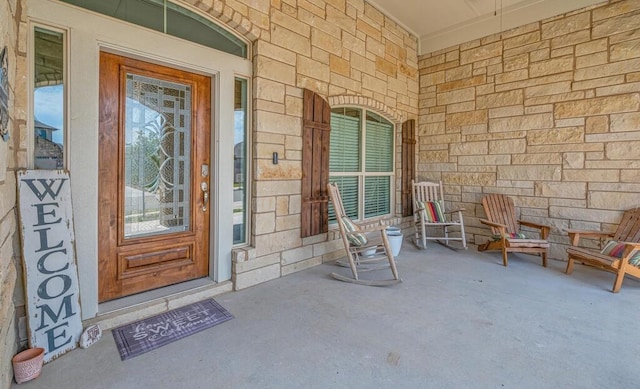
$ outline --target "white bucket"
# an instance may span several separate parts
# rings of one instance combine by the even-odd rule
[[[387,235],[392,253],[394,257],[398,256],[400,252],[403,240],[403,235],[401,232],[400,228],[396,227],[387,227],[386,229]]]

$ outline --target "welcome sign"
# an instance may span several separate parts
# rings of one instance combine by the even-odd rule
[[[18,171],[19,204],[24,273],[27,305],[29,336],[30,347],[41,347],[45,349],[44,361],[48,362],[53,359],[76,347],[82,330],[72,210],[70,181],[68,173],[64,171],[42,170]]]

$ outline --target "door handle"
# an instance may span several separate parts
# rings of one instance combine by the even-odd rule
[[[206,182],[202,182],[201,185],[201,189],[203,193],[203,200],[202,211],[205,212],[207,211],[207,207],[209,199],[208,186]]]

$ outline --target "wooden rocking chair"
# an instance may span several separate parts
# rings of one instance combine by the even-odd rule
[[[620,290],[625,274],[633,275],[640,278],[640,208],[635,208],[625,212],[619,225],[615,232],[609,233],[598,231],[567,230],[572,245],[567,249],[568,261],[565,273],[570,275],[573,270],[574,260],[617,274],[611,291],[616,294]],[[600,244],[604,238],[611,239],[601,251],[579,246],[580,237],[588,239],[600,239]]]
[[[415,242],[419,248],[426,249],[426,244],[427,240],[435,240],[449,247],[449,241],[460,241],[464,249],[467,248],[462,211],[465,209],[445,210],[442,182],[437,183],[431,182],[420,182],[416,183],[412,180],[412,198],[414,206]],[[443,231],[443,235],[437,236],[428,236],[427,231],[427,227],[442,227]],[[460,227],[461,237],[449,237],[449,229],[452,226]]]
[[[482,198],[482,203],[487,219],[480,219],[480,222],[491,227],[493,238],[483,244],[478,246],[478,251],[493,250],[502,250],[503,264],[506,268],[508,264],[507,255],[508,252],[520,252],[534,254],[539,254],[542,258],[543,267],[547,267],[547,253],[550,245],[547,239],[550,231],[550,227],[545,225],[519,220],[517,220],[514,203],[510,197],[500,194],[491,194]],[[539,229],[540,239],[530,239],[520,232],[520,226],[524,226]]]
[[[335,272],[331,273],[333,278],[342,281],[371,286],[384,286],[396,284],[401,282],[386,232],[386,226],[382,225],[367,228],[363,228],[352,222],[345,213],[338,187],[334,184],[327,184],[341,235],[347,256],[346,266],[351,269],[353,277],[346,276]],[[390,270],[393,278],[385,279],[362,279],[359,272],[368,272],[376,270]],[[339,261],[337,265],[346,265]]]

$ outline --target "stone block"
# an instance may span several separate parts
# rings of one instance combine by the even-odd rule
[[[445,73],[445,80],[448,82],[472,77],[472,72],[473,68],[471,64],[467,64],[469,65],[464,65],[446,70]]]
[[[591,67],[576,69],[574,73],[574,81],[580,81],[606,77],[628,73],[640,68],[640,57],[627,60],[621,61]]]
[[[541,105],[531,106],[525,107],[524,112],[526,114],[536,114],[540,113],[553,112],[554,105],[550,104],[544,104],[546,105]]]
[[[278,152],[279,154],[283,154],[285,150],[284,145],[280,145],[268,143],[261,143],[256,145],[255,150],[255,157],[263,159],[272,159],[272,152]]]
[[[350,77],[350,69],[351,69],[349,61],[335,55],[330,54],[329,60],[330,70],[332,72],[338,73],[346,77]]]
[[[451,114],[446,116],[446,124],[448,128],[461,126],[475,124],[486,123],[488,119],[487,110],[477,110],[475,111],[463,112]]]
[[[476,99],[476,105],[477,109],[491,108],[509,106],[515,105],[523,103],[523,94],[522,90],[514,90],[510,91],[491,94],[483,96],[478,96]]]
[[[563,154],[562,158],[563,162],[563,168],[568,169],[583,169],[585,166],[585,153],[575,152],[568,152]]]
[[[473,111],[475,110],[475,102],[473,101],[468,101],[466,102],[458,103],[447,105],[446,108],[447,113],[454,114],[452,113],[457,113]]]
[[[530,62],[536,62],[545,60],[550,58],[550,49],[548,48],[543,48],[538,50],[532,51],[529,55]]]
[[[276,226],[275,230],[278,231],[290,230],[295,229],[299,229],[301,224],[301,219],[299,214],[294,214],[296,215],[292,215],[280,216],[276,217]]]
[[[592,37],[595,39],[612,35],[627,31],[640,29],[640,10],[635,10],[635,11],[607,19],[596,21],[593,23],[592,30]]]
[[[542,39],[548,39],[563,35],[569,34],[576,31],[587,29],[590,27],[591,20],[590,19],[590,12],[585,12],[553,21],[541,24],[541,35]]]
[[[234,275],[234,280],[235,290],[240,290],[274,279],[281,277],[280,267],[280,263],[264,267],[262,267],[254,270],[242,273],[238,273]]]
[[[631,112],[633,113],[614,114],[610,115],[610,132],[617,132],[636,131],[640,130],[640,112]]]
[[[560,181],[561,177],[561,167],[552,165],[514,165],[510,166],[498,166],[497,178],[501,180],[515,180],[538,181],[540,180],[545,181]]]
[[[254,200],[253,205],[254,203],[253,212],[258,213],[267,212],[271,212],[275,211],[276,207],[276,197],[272,196],[268,197],[258,197]]]
[[[332,240],[315,244],[313,246],[313,256],[317,257],[318,256],[322,256],[329,253],[340,250],[344,250],[344,246],[341,239]]]
[[[620,182],[620,177],[619,170],[593,169],[573,170],[565,169],[563,173],[562,181],[585,182]]]
[[[572,143],[580,143],[584,142],[584,127],[564,127],[562,128],[557,128],[542,130],[532,130],[527,133],[527,140],[528,144],[533,145],[551,144]]]
[[[276,199],[276,216],[281,216],[290,214],[289,213],[289,197],[287,196],[278,196]]]
[[[494,57],[498,57],[502,55],[503,49],[502,41],[489,44],[485,45],[475,48],[463,51],[461,51],[460,56],[460,64],[466,64],[483,60]]]
[[[437,80],[439,81],[439,85],[437,85],[437,92],[444,92],[456,89],[468,88],[469,87],[481,85],[486,83],[486,75],[479,75],[472,77],[443,83],[440,81],[444,75],[444,72],[439,72],[431,75],[424,76],[422,77],[427,77],[426,81],[429,81],[429,85],[433,85],[433,83],[437,79],[434,77],[429,77],[427,76],[438,75]]]
[[[460,89],[446,92],[438,93],[437,96],[437,105],[443,105],[473,100],[475,99],[475,89],[472,87],[468,88]]]
[[[524,109],[523,105],[514,105],[512,106],[503,106],[495,108],[489,109],[489,118],[496,118],[514,116],[522,116],[524,113]]]
[[[527,145],[526,139],[506,139],[502,140],[493,140],[489,141],[489,154],[518,154],[525,153]]]
[[[443,172],[442,177],[443,181],[448,185],[462,185],[485,186],[495,186],[496,177],[495,173],[476,173],[470,172],[466,173],[454,172]]]
[[[598,52],[606,51],[608,48],[607,38],[602,38],[604,39],[592,40],[592,41],[576,45],[575,50],[575,56],[581,56],[586,55]]]
[[[564,35],[551,39],[551,57],[571,54],[573,56],[573,45],[574,45],[590,41],[591,34],[589,29],[585,29],[583,30]]]
[[[534,31],[503,40],[504,49],[509,49],[529,44],[540,41],[541,35],[539,29]]]
[[[612,142],[605,145],[605,151],[607,159],[620,160],[636,160],[640,159],[640,141],[628,141],[626,142]]]
[[[535,185],[535,195],[550,198],[559,198],[582,199],[586,198],[586,193],[587,187],[586,183],[572,182],[567,183],[563,182],[537,182]]]
[[[604,96],[615,95],[631,93],[640,92],[640,82],[635,82],[629,83],[619,85],[603,87],[597,88],[595,92],[597,97]]]
[[[565,56],[563,57],[555,58],[530,64],[529,69],[529,77],[533,78],[538,77],[547,76],[551,74],[560,73],[574,70],[574,56]]]
[[[517,81],[525,80],[529,78],[529,69],[520,69],[495,75],[496,79],[495,77],[496,84],[504,84]]]
[[[425,87],[434,85],[438,85],[438,88],[441,88],[440,84],[444,82],[445,73],[443,70],[438,72],[420,75],[420,86]],[[457,89],[455,88],[450,88],[447,90],[453,89]]]
[[[396,78],[397,74],[397,67],[396,63],[387,60],[381,57],[376,56],[375,67],[376,65],[376,70],[388,76]]]
[[[524,53],[519,55],[507,58],[503,62],[503,72],[510,72],[515,70],[524,69],[528,68],[529,62],[529,55],[526,53]]]
[[[461,143],[454,143],[450,144],[450,155],[454,156],[457,155],[467,155],[488,154],[488,142],[463,142]]]
[[[291,65],[265,57],[258,56],[255,63],[256,71],[256,77],[262,77],[290,85],[295,85],[296,75],[295,67]]]
[[[605,64],[609,61],[609,56],[607,52],[599,52],[593,54],[582,56],[576,58],[576,68],[581,68],[600,65]]]
[[[524,91],[524,95],[528,98],[542,96],[558,94],[571,92],[571,81],[556,82],[558,83],[547,84],[536,86],[527,87]]]
[[[418,153],[418,162],[421,163],[444,162],[449,162],[449,155],[448,150],[433,150],[435,151],[421,152]]]
[[[622,210],[633,208],[640,206],[640,200],[637,192],[627,193],[621,192],[599,191],[589,191],[588,202],[588,207],[598,209]]]
[[[622,95],[615,96],[600,97],[575,101],[561,102],[556,105],[554,115],[555,118],[565,118],[581,116],[594,116],[598,115],[637,111],[640,107],[640,95],[636,93],[632,94]]]
[[[302,178],[302,168],[300,160],[280,160],[278,164],[274,165],[270,159],[261,159],[257,161],[256,172],[256,178],[260,180],[294,180]],[[289,155],[292,153],[286,153]]]
[[[445,127],[445,122],[443,121],[444,122],[431,123],[421,124],[419,127],[418,135],[421,136],[428,135],[432,135],[443,134],[446,132]]]
[[[327,65],[321,64],[316,61],[306,57],[299,55],[297,59],[297,70],[299,74],[305,75],[313,78],[317,80],[325,82],[329,82],[330,78],[330,67]]]
[[[636,169],[632,169],[634,170],[622,170],[620,173],[620,181],[626,183],[630,182],[635,183],[640,183],[640,170]]]
[[[258,213],[254,215],[254,233],[257,235],[261,235],[274,232],[275,230],[275,213]]]
[[[609,121],[608,116],[597,116],[593,117],[588,117],[586,120],[585,129],[585,133],[588,134],[606,133],[609,132]]]
[[[256,254],[258,257],[270,254],[282,252],[282,251],[295,248],[301,246],[300,230],[287,230],[269,234],[261,235],[255,237]]]
[[[282,251],[282,260],[281,262],[283,266],[288,265],[308,259],[313,257],[313,246],[309,245],[286,251]]]
[[[283,27],[296,33],[302,36],[309,36],[311,29],[309,25],[275,9],[271,10],[271,23]]]
[[[534,129],[544,129],[553,127],[553,116],[548,113],[544,113],[540,114],[537,114],[513,117],[489,119],[489,131],[491,132],[522,131],[526,131]]]
[[[544,153],[526,154],[516,154],[512,155],[512,164],[517,165],[559,165],[562,163],[561,154],[559,153]]]
[[[589,209],[573,207],[563,207],[549,206],[549,213],[557,218],[570,220],[573,222],[584,222],[607,223],[618,224],[620,220],[621,215],[620,211],[614,211],[593,209]]]
[[[298,178],[294,180],[266,181],[260,180],[256,181],[254,186],[255,190],[255,195],[259,197],[275,196],[282,195],[295,195],[301,193],[301,184]],[[275,198],[273,205],[275,210]]]
[[[297,262],[287,266],[283,266],[281,270],[283,276],[295,273],[309,268],[322,264],[322,257],[315,257],[317,258],[312,258],[302,261]]]
[[[315,29],[317,30],[312,30],[311,37],[311,45],[315,46],[332,54],[339,56],[342,54],[342,44],[341,40],[323,31]],[[306,39],[308,40],[308,36]]]
[[[549,51],[550,41],[548,40],[543,40],[545,41],[537,42],[509,49],[504,50],[504,58],[506,59],[510,57],[517,56],[526,53],[532,53],[537,52],[541,50],[546,50],[547,56]],[[539,60],[534,56],[531,61]]]
[[[560,119],[556,120],[555,122],[555,126],[556,128],[563,127],[571,127],[584,126],[586,121],[586,119],[582,117],[576,117],[578,118]]]
[[[480,167],[485,166],[489,166],[493,167],[499,165],[507,165],[511,164],[511,155],[487,155],[485,156],[458,156],[458,165],[465,166],[476,166]]]

